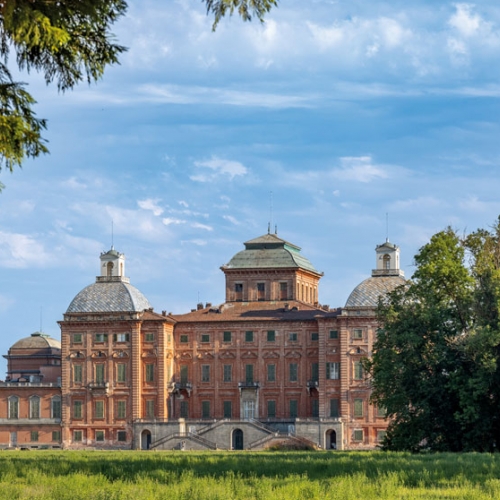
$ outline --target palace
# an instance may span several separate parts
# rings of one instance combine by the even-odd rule
[[[319,304],[318,286],[322,275],[300,251],[299,247],[269,233],[251,240],[220,269],[225,275],[225,300],[222,305],[200,304],[189,313],[177,315],[155,312],[144,295],[125,277],[125,256],[113,249],[100,255],[100,276],[74,297],[60,322],[61,343],[39,332],[15,343],[6,356],[8,364],[7,381],[0,384],[0,447],[136,449],[263,449],[272,445],[311,446],[327,449],[376,449],[387,428],[384,410],[370,404],[370,386],[363,372],[362,358],[370,356],[377,328],[375,312],[379,298],[405,282],[399,261],[399,248],[388,241],[375,247],[376,265],[371,276],[353,289],[344,307],[333,309]]]

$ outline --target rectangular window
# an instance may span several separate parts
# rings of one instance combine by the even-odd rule
[[[234,289],[235,291],[235,300],[238,301],[242,301],[243,299],[243,284],[241,283],[235,283]]]
[[[96,364],[95,367],[95,382],[98,383],[102,383],[104,382],[105,374],[105,365],[103,364]]]
[[[283,283],[280,283],[280,300],[287,300],[288,298],[288,285],[285,281],[285,283],[281,282]]]
[[[386,431],[384,430],[378,430],[377,433],[377,442],[381,443],[382,442],[383,442],[386,436]]]
[[[335,418],[339,418],[340,414],[340,409],[339,411],[340,404],[338,403],[340,403],[339,399],[330,399],[330,417]]]
[[[210,365],[202,365],[201,369],[201,381],[204,382],[209,382],[210,380]]]
[[[267,381],[270,382],[275,382],[276,380],[276,365],[274,364],[268,364],[267,367]]]
[[[353,440],[356,441],[363,441],[363,430],[361,429],[356,429],[358,430],[354,430],[353,435]]]
[[[129,334],[127,333],[120,333],[114,335],[114,341],[117,342],[128,342],[129,340]]]
[[[224,341],[226,343],[231,342],[231,336],[232,338],[231,331],[224,331],[223,334],[223,343]]]
[[[207,419],[210,418],[210,401],[202,401],[202,417],[203,419]]]
[[[247,384],[253,384],[254,380],[253,375],[254,377],[254,367],[252,364],[249,364],[245,365],[245,379]]]
[[[338,330],[330,330],[329,335],[329,339],[338,339]]]
[[[290,400],[289,403],[289,413],[291,418],[296,418],[298,414],[298,404],[297,400]]]
[[[60,397],[54,397],[51,401],[51,418],[56,419],[60,419],[62,415],[62,410],[61,401]]]
[[[354,329],[353,332],[353,338],[356,339],[362,339],[363,337],[363,330],[361,329]]]
[[[126,381],[126,364],[122,363],[118,363],[120,364],[117,364],[117,382],[120,383],[125,383]]]
[[[39,438],[39,432],[37,431],[31,431],[30,434],[30,441],[33,442],[38,442]]]
[[[40,399],[38,396],[34,396],[30,398],[30,418],[32,419],[36,419],[40,418]]]
[[[9,405],[8,403],[9,409],[9,418],[12,419],[18,419],[19,417],[19,398],[16,396],[12,396],[10,397],[9,398]]]
[[[267,341],[270,342],[275,342],[276,337],[276,333],[273,329],[272,331],[267,331]]]
[[[145,340],[147,342],[153,342],[154,340],[154,333],[145,333],[144,341]],[[119,432],[121,432],[120,430]]]
[[[117,441],[120,442],[126,442],[127,438],[127,434],[125,430],[124,432],[123,430],[121,431],[117,431]]]
[[[105,432],[102,430],[96,430],[95,433],[95,438],[96,442],[104,442],[105,438]]]
[[[104,401],[100,400],[94,402],[94,418],[99,419],[103,419],[104,417]]]
[[[82,418],[83,402],[79,400],[75,400],[77,401],[73,401],[73,417],[76,419],[80,419]]]
[[[294,382],[298,381],[298,364],[296,363],[290,363],[289,368],[289,378],[290,382]]]
[[[381,406],[377,406],[377,411],[376,416],[380,418],[386,418],[387,414],[387,410],[385,407]]]
[[[202,334],[201,337],[201,342],[204,343],[209,343],[210,341],[210,335],[208,334]]]
[[[125,419],[126,417],[126,401],[117,401],[116,412],[116,418],[119,419]]]
[[[52,431],[52,441],[55,442],[60,442],[61,440],[61,431]]]
[[[265,299],[265,283],[257,283],[257,297],[258,301],[264,301]]]
[[[275,418],[276,416],[276,401],[272,400],[268,400],[267,403],[267,414],[268,418]]]
[[[357,417],[363,417],[364,413],[364,409],[363,404],[364,403],[363,399],[354,399],[354,416]]]
[[[104,333],[96,333],[94,337],[95,344],[96,343],[102,343],[107,341],[108,335]]]
[[[232,417],[232,402],[230,401],[224,401],[223,404],[223,410],[224,418],[231,419]]]
[[[80,430],[77,430],[73,431],[73,441],[76,442],[82,442],[83,434],[84,433]]]
[[[153,364],[146,364],[145,367],[145,381],[148,382],[154,382],[154,371],[155,365]]]
[[[188,365],[181,365],[180,368],[180,380],[181,384],[187,384],[188,382]]]
[[[181,335],[180,336],[180,343],[187,343],[189,342],[189,338],[187,334],[183,334]]]
[[[317,362],[311,364],[311,380],[314,382],[318,382],[319,380],[319,363],[315,363]]]
[[[330,380],[338,380],[340,377],[340,363],[338,362],[330,362],[326,363],[326,378]]]
[[[154,418],[155,416],[155,401],[153,400],[146,400],[146,417],[149,418]]]
[[[245,334],[245,342],[253,342],[254,337],[253,332],[254,331],[246,331]]]
[[[74,333],[73,336],[73,344],[82,344],[82,334],[80,333]]]
[[[319,333],[318,332],[314,332],[312,333],[311,334],[311,341],[318,341],[319,337]]]
[[[223,381],[226,382],[231,382],[232,380],[232,365],[223,365]]]
[[[318,418],[319,416],[319,400],[317,399],[312,399],[312,410],[311,408],[313,418]]]
[[[355,362],[354,363],[354,379],[357,380],[362,380],[364,377],[363,365],[362,365],[361,361],[357,361]]]
[[[180,404],[180,417],[183,418],[188,418],[188,401],[181,401]]]
[[[296,332],[293,332],[289,333],[289,341],[292,342],[296,342],[298,339],[298,334]]]
[[[83,366],[80,364],[76,364],[78,365],[73,365],[73,382],[76,383],[82,383],[82,378]]]

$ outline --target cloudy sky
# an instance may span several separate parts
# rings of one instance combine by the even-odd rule
[[[215,32],[200,0],[134,0],[114,30],[118,40],[130,49],[99,83],[60,94],[35,74],[19,76],[38,100],[37,115],[48,119],[50,155],[25,164],[22,170],[0,173],[5,189],[0,195],[0,354],[4,354],[14,341],[40,329],[59,339],[58,321],[76,293],[94,281],[99,269],[99,253],[109,249],[113,240],[115,248],[127,255],[127,274],[158,311],[186,312],[200,302],[222,303],[225,283],[219,267],[244,247],[241,243],[267,232],[268,223],[279,226],[277,235],[302,247],[302,251],[324,275],[320,288],[320,303],[342,306],[354,286],[369,275],[375,264],[374,247],[387,238],[401,246],[401,261],[407,276],[411,276],[413,256],[432,234],[450,225],[461,232],[492,225],[500,213],[500,127],[498,122],[500,89],[500,8],[495,0],[461,4],[438,0],[308,0],[282,0],[263,25],[225,18]],[[0,364],[0,379],[5,372],[5,364]]]

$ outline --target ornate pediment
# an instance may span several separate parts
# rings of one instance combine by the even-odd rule
[[[107,354],[103,351],[96,351],[98,352],[93,352],[91,355],[92,358],[107,358]]]
[[[257,353],[250,351],[248,351],[244,353],[240,356],[241,358],[242,359],[254,359],[258,358],[258,357]]]
[[[127,351],[119,350],[121,351],[117,351],[113,352],[112,357],[115,358],[129,358],[129,354]]]
[[[215,355],[211,352],[198,352],[197,357],[197,359],[214,359]]]
[[[360,347],[354,347],[350,349],[346,352],[350,355],[367,356],[368,356],[368,353],[364,348]]]
[[[228,351],[224,351],[219,354],[219,358],[222,359],[235,359],[236,357],[236,355],[232,352]]]
[[[312,349],[308,351],[307,352],[307,357],[318,357],[319,351],[318,353],[318,349]]]
[[[84,353],[81,351],[77,351],[79,352],[71,352],[69,356],[69,358],[73,358],[84,359],[86,357]]]
[[[142,354],[142,358],[156,358],[157,356],[156,348],[152,350],[148,350],[143,352]]]
[[[277,359],[280,357],[279,353],[275,352],[276,351],[272,351],[270,352],[266,352],[263,356],[263,358],[268,359]]]
[[[286,354],[285,353],[285,358],[301,358],[302,356],[300,352],[296,351],[291,351]]]

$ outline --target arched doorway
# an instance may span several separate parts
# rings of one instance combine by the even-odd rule
[[[337,442],[336,431],[332,429],[331,429],[326,432],[326,450],[336,450],[337,448]]]
[[[243,431],[240,429],[236,429],[233,431],[232,438],[232,449],[235,450],[242,450],[244,449],[243,442]]]
[[[151,432],[148,430],[144,430],[141,434],[141,449],[144,450],[148,450],[150,449],[151,441]]]

